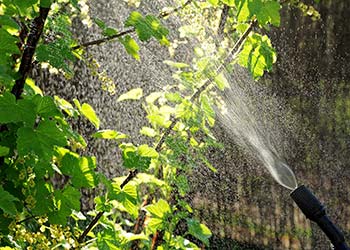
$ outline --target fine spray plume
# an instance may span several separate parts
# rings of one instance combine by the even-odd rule
[[[276,107],[281,107],[276,99],[269,95],[266,101],[266,94],[263,90],[256,87],[255,83],[251,83],[248,76],[245,77],[241,68],[236,68],[230,80],[230,87],[222,93],[222,104],[218,113],[221,124],[234,140],[238,144],[249,153],[256,156],[278,183],[284,187],[292,191],[290,196],[308,219],[317,223],[320,228],[326,235],[331,242],[335,250],[350,250],[345,241],[344,235],[338,227],[334,225],[330,219],[326,214],[325,208],[309,189],[302,185],[298,186],[294,173],[288,166],[276,149],[279,143],[284,140],[281,130],[284,124],[285,117],[279,120],[274,119],[286,110],[278,110]]]

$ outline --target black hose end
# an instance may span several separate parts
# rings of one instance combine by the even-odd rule
[[[326,214],[325,208],[309,189],[302,185],[293,191],[290,195],[295,202],[308,219],[312,220],[312,221],[316,222],[321,229],[327,236],[332,243],[335,250],[350,250],[345,241],[344,235],[338,227],[330,220]]]
[[[325,208],[320,202],[313,194],[310,190],[303,185],[301,185],[293,191],[290,195],[291,197],[295,202],[308,219],[313,220],[311,221],[316,221],[321,217],[325,215]]]

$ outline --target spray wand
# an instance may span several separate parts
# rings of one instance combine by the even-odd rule
[[[326,214],[325,208],[309,189],[302,185],[293,191],[290,195],[291,197],[308,219],[309,219],[317,223],[320,228],[324,232],[331,242],[335,250],[350,250],[349,246],[346,244],[345,240],[344,235],[339,228],[335,225],[333,223]]]

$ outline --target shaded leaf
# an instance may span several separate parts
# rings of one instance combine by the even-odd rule
[[[19,200],[17,198],[8,192],[3,189],[4,188],[0,186],[0,207],[4,212],[5,213],[12,215],[16,215],[17,211],[16,207],[14,202]]]
[[[208,246],[209,246],[209,238],[210,238],[212,234],[208,227],[203,224],[200,223],[196,220],[192,219],[188,219],[187,221],[188,229],[189,233],[195,237],[200,240]]]
[[[35,129],[28,127],[22,127],[18,129],[17,134],[17,144],[18,152],[20,156],[25,156],[26,154],[33,153],[42,158],[45,159],[51,158],[53,151],[54,146],[66,146],[67,142],[65,135],[56,125],[55,121],[45,120],[40,122],[37,128]]]
[[[9,154],[9,150],[11,150],[7,147],[3,146],[0,145],[0,157],[1,157],[5,156]]]

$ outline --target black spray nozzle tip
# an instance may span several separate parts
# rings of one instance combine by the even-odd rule
[[[315,221],[316,220],[324,215],[325,215],[325,208],[320,202],[313,194],[310,190],[303,185],[301,185],[293,191],[290,195],[291,197],[302,211],[308,219]]]
[[[307,218],[317,223],[322,230],[327,236],[330,240],[334,246],[334,250],[350,250],[346,243],[345,244],[345,239],[343,234],[333,223],[326,214],[325,208],[309,189],[302,185],[293,191],[290,195],[295,202]]]

